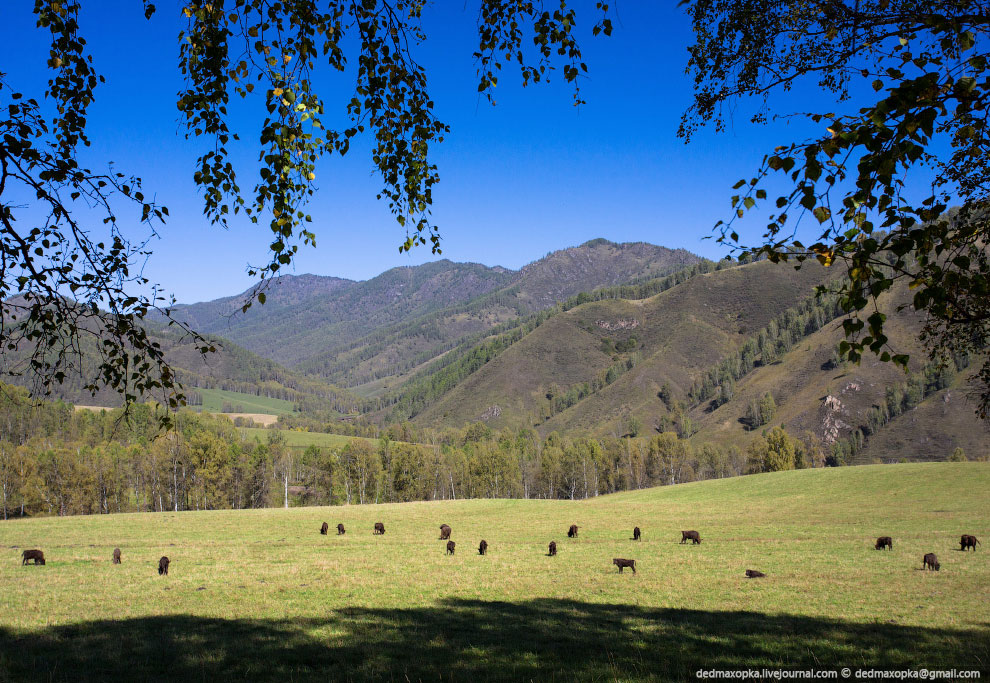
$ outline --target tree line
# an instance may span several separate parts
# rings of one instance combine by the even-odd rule
[[[820,443],[791,437],[778,427],[745,451],[712,443],[693,444],[670,431],[647,438],[578,438],[554,432],[542,439],[534,430],[494,431],[481,422],[453,430],[414,429],[408,423],[392,425],[375,439],[357,438],[335,447],[290,447],[285,429],[270,429],[265,438],[247,437],[225,416],[179,411],[172,430],[163,431],[151,405],[137,404],[126,417],[122,410],[78,411],[64,402],[32,404],[25,390],[0,384],[0,488],[3,517],[276,507],[300,505],[352,504],[471,498],[581,499],[619,491],[797,467],[824,466],[826,449]]]

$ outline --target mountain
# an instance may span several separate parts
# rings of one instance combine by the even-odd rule
[[[503,286],[511,277],[510,271],[469,263],[463,264],[442,260],[414,267],[394,268],[368,281],[360,282],[311,275],[279,277],[267,288],[265,305],[256,303],[245,313],[239,312],[247,293],[203,303],[174,307],[173,314],[201,333],[220,335],[262,356],[290,366],[326,349],[346,344],[381,327],[458,302],[470,299]]]
[[[443,260],[412,267],[394,268],[370,280],[359,282],[313,276],[284,276],[273,282],[264,306],[256,304],[244,314],[237,313],[245,295],[174,308],[175,315],[201,332],[222,335],[251,351],[337,385],[357,388],[365,395],[374,395],[464,341],[531,312],[543,309],[582,291],[664,275],[702,260],[689,252],[642,243],[617,244],[601,239],[551,253],[517,271],[471,263],[455,263]]]
[[[216,389],[304,404],[319,409],[350,413],[360,409],[361,399],[317,378],[307,377],[244,349],[227,340],[213,336],[206,336],[215,346],[215,352],[203,355],[186,335],[153,323],[147,326],[149,337],[165,351],[165,356],[192,405],[202,389]],[[69,372],[62,384],[52,388],[52,397],[80,405],[116,407],[123,401],[119,394],[104,388],[95,395],[84,389],[85,379],[94,377],[97,349],[92,337],[84,336],[80,345],[82,353],[78,372]],[[40,389],[29,373],[21,376],[0,375],[0,380],[28,388],[40,395]],[[20,367],[16,357],[7,357],[12,367]],[[153,394],[144,397],[151,400],[161,400],[161,395]]]
[[[663,404],[657,395],[663,384],[668,383],[677,397],[685,397],[697,374],[740,345],[750,333],[805,297],[823,279],[821,269],[810,267],[799,271],[764,262],[700,274],[669,290],[642,300],[615,299],[590,302],[549,319],[465,380],[440,401],[416,417],[416,421],[457,426],[485,418],[494,427],[517,428],[539,426],[542,431],[571,430],[622,435],[630,416],[650,424]],[[556,398],[574,390],[589,394],[562,410]],[[595,391],[585,392],[583,384],[593,385],[610,373],[620,375]]]
[[[905,285],[880,299],[893,349],[911,354],[909,373],[867,355],[861,365],[837,362],[836,347],[843,338],[835,296],[815,299],[813,289],[833,275],[817,265],[806,265],[799,271],[764,261],[710,272],[699,271],[680,284],[648,298],[605,298],[580,304],[527,328],[460,352],[464,359],[479,359],[451,383],[439,369],[420,380],[441,389],[428,400],[407,403],[416,407],[391,418],[409,417],[420,426],[460,427],[480,421],[491,427],[515,430],[535,427],[544,437],[550,433],[620,436],[633,432],[645,437],[668,429],[699,444],[743,447],[767,429],[782,425],[794,436],[820,441],[826,454],[834,446],[844,450],[846,462],[946,459],[957,446],[973,456],[990,451],[990,433],[976,418],[966,395],[967,368],[961,358],[940,369],[930,364],[917,339],[924,321],[907,306],[911,295]],[[774,398],[775,412],[764,424],[753,425],[752,407],[768,394]],[[722,400],[717,400],[719,381],[726,387]],[[704,386],[713,376],[717,386]]]

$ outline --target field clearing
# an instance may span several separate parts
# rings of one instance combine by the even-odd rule
[[[196,388],[195,392],[201,396],[202,400],[201,405],[189,406],[193,409],[216,413],[224,413],[224,407],[234,408],[225,412],[236,413],[285,414],[290,414],[294,412],[294,404],[290,401],[251,394],[217,389]]]
[[[623,493],[585,501],[480,500],[277,510],[196,512],[34,519],[1,523],[0,679],[117,680],[693,680],[698,668],[815,667],[990,669],[990,463],[936,463],[855,467],[759,475]],[[42,547],[49,561],[46,567],[20,566],[21,548]],[[437,526],[450,523],[458,552],[445,557]],[[958,551],[960,533],[973,533],[985,543],[975,553]],[[920,571],[922,553],[937,552],[942,565],[939,573]],[[636,558],[638,573],[616,573],[612,557]],[[322,521],[346,524],[346,536],[319,536]],[[702,545],[679,545],[681,529],[698,529]],[[874,551],[873,542],[880,534],[894,537],[893,551]],[[170,577],[156,575],[157,559],[165,553],[172,559]],[[745,580],[747,567],[767,572],[767,579]],[[109,564],[114,546],[123,550],[123,565]],[[476,554],[481,537],[490,542],[488,557]],[[559,543],[558,557],[545,556],[549,540]],[[630,541],[633,525],[643,528],[643,542]],[[376,520],[387,526],[384,537],[370,533]],[[581,525],[577,539],[565,537],[571,523]]]
[[[277,423],[278,419],[278,415],[258,413],[221,413],[233,420],[240,417],[250,419],[254,422],[265,426],[266,427]]]

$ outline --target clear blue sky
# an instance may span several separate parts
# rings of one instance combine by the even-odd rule
[[[753,127],[741,112],[726,133],[704,132],[688,145],[675,136],[679,118],[691,101],[691,84],[684,72],[691,35],[687,19],[671,2],[620,1],[612,38],[590,36],[594,2],[577,0],[588,76],[582,83],[585,106],[574,108],[569,88],[558,79],[551,86],[521,87],[514,71],[501,78],[495,108],[478,96],[472,53],[475,47],[475,2],[438,1],[424,17],[429,40],[418,54],[428,69],[438,116],[452,127],[446,141],[434,151],[442,179],[434,194],[433,215],[443,234],[443,258],[517,268],[552,251],[598,237],[619,241],[646,241],[718,258],[725,252],[707,237],[716,221],[727,217],[732,183],[754,171],[763,154],[778,144],[807,134],[793,126]],[[264,260],[270,239],[267,228],[235,223],[228,232],[206,223],[192,177],[195,159],[205,141],[182,139],[175,102],[182,81],[177,68],[180,1],[159,0],[157,14],[146,22],[137,0],[87,0],[80,21],[98,68],[107,78],[92,109],[89,128],[93,143],[87,162],[112,159],[121,170],[144,177],[145,185],[172,212],[144,272],[185,303],[237,293],[252,285],[244,265]],[[294,271],[366,280],[391,267],[435,259],[426,247],[401,256],[396,250],[405,235],[375,195],[380,186],[365,145],[357,145],[345,159],[328,158],[318,171],[319,193],[308,209],[314,218],[319,247],[302,249]],[[6,0],[0,10],[5,40],[0,43],[0,63],[13,87],[40,98],[45,78],[46,35],[34,27],[31,0]],[[239,122],[246,157],[254,156],[257,122],[246,115]]]

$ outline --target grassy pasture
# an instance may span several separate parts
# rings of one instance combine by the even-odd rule
[[[202,405],[192,406],[193,409],[217,413],[223,412],[224,404],[228,404],[235,409],[229,412],[257,413],[278,415],[283,414],[290,414],[294,412],[294,405],[292,401],[239,392],[217,389],[196,388],[195,390],[202,398]]]
[[[696,669],[765,667],[990,668],[990,464],[939,463],[856,467],[768,474],[624,493],[583,502],[506,500],[37,519],[0,523],[0,680],[483,680],[693,680]],[[49,561],[46,567],[20,566],[21,548],[42,547]],[[452,526],[458,553],[445,557],[437,528],[444,521]],[[959,534],[974,533],[985,543],[976,553],[958,551]],[[939,574],[919,570],[924,552],[937,552],[942,564]],[[638,573],[616,573],[612,557],[636,558]],[[320,522],[345,523],[346,536],[319,536]],[[697,529],[704,540],[700,546],[679,545],[681,529]],[[156,575],[157,559],[164,553],[172,559],[170,577]],[[872,550],[877,535],[893,536],[893,552]],[[747,567],[767,572],[766,580],[743,579]],[[122,547],[123,565],[109,564],[114,546]],[[570,523],[582,525],[577,540],[565,537]],[[476,554],[481,537],[490,542],[488,557]],[[549,540],[559,543],[558,557],[545,556]],[[387,525],[384,537],[370,533],[376,520]],[[643,528],[643,542],[630,541],[633,525]]]

